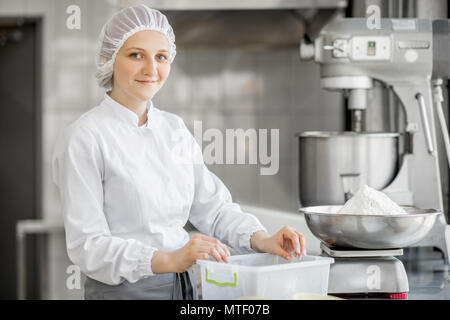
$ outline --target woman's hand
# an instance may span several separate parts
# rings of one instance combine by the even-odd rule
[[[278,255],[290,261],[293,259],[291,252],[294,251],[294,253],[297,258],[306,255],[306,242],[304,236],[294,229],[290,227],[285,226],[272,236],[265,232],[259,231],[254,233],[251,238],[251,248],[258,252],[264,252]]]
[[[212,237],[200,234],[195,234],[189,242],[185,246],[178,250],[169,252],[165,252],[159,251],[155,252],[154,256],[152,264],[153,272],[156,273],[175,272],[180,273],[186,271],[194,265],[198,259],[208,260],[210,256],[214,257],[217,262],[228,262],[228,257],[230,253],[227,247],[218,240]],[[164,271],[160,272],[160,266],[165,264]],[[165,260],[165,263],[158,263]]]

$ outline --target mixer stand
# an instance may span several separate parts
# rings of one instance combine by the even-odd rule
[[[407,299],[408,295],[409,287],[407,275],[402,262],[393,256],[398,256],[403,255],[403,249],[370,250],[347,248],[338,248],[321,243],[322,256],[328,256],[334,258],[335,262],[330,267],[328,294],[345,298],[369,298],[392,299]]]

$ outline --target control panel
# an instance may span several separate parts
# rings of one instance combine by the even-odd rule
[[[382,61],[389,60],[391,56],[391,41],[390,37],[386,36],[371,37],[363,36],[358,36],[351,39],[351,46],[352,50],[351,54],[351,58],[356,61],[361,60]]]
[[[390,60],[392,51],[391,38],[388,36],[356,36],[349,39],[335,39],[331,48],[333,49],[332,54],[334,58],[349,58],[355,61],[383,61]]]

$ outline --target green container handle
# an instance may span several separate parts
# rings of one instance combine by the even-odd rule
[[[228,287],[226,286],[233,287],[237,287],[238,283],[238,273],[236,272],[233,273],[234,281],[235,282],[219,282],[215,280],[209,278],[209,272],[207,266],[205,269],[206,276],[205,278],[206,282],[213,284],[220,287]]]

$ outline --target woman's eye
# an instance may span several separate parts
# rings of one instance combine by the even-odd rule
[[[130,56],[134,58],[138,58],[138,59],[142,57],[141,53],[131,53]]]
[[[161,54],[159,55],[157,55],[157,59],[160,60],[167,60],[167,57],[165,55]]]

